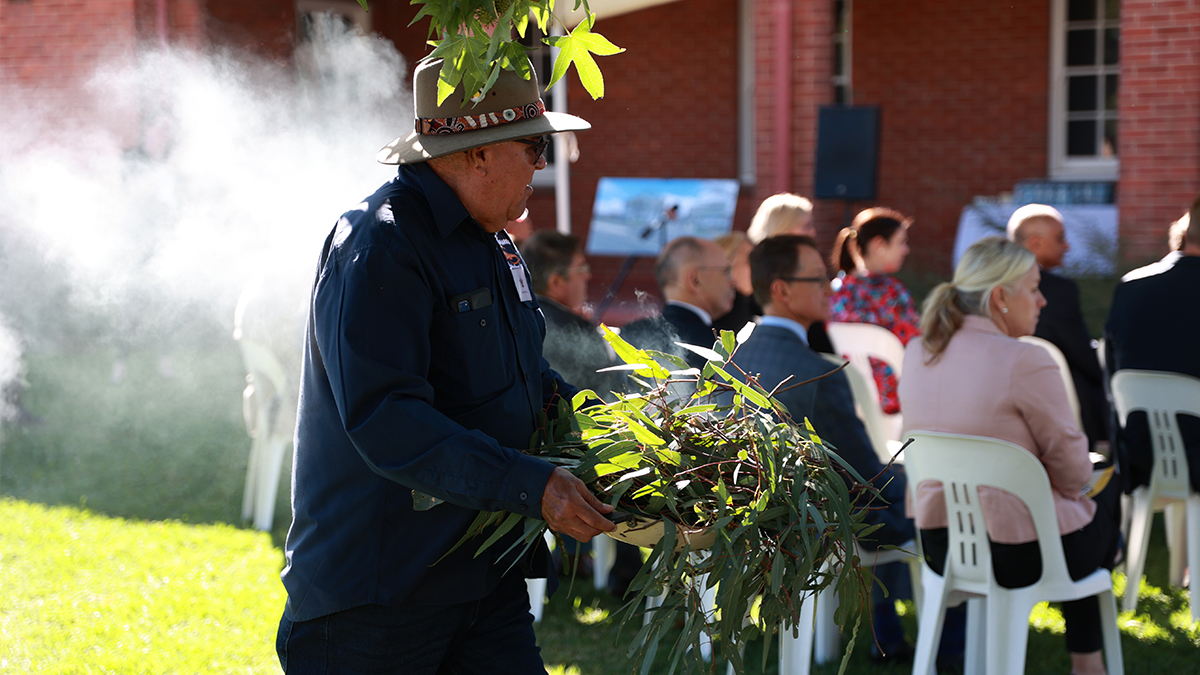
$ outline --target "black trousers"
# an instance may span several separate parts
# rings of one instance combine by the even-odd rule
[[[1096,498],[1097,510],[1091,522],[1082,529],[1063,535],[1061,539],[1068,571],[1073,580],[1082,579],[1100,568],[1111,570],[1119,548],[1120,490],[1117,480],[1111,480]],[[1019,588],[1035,584],[1043,574],[1038,542],[1019,544],[990,543],[993,564],[992,569],[997,583],[1004,588]],[[1103,646],[1099,606],[1095,596],[1061,603],[1066,629],[1066,642],[1069,653],[1087,653],[1100,650]],[[922,545],[927,564],[939,575],[944,573],[948,544],[947,528],[921,530]]]

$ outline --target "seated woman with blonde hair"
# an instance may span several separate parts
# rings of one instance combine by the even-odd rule
[[[812,214],[813,208],[812,202],[806,198],[792,193],[778,193],[765,199],[756,211],[747,232],[751,244],[757,244],[767,238],[787,234],[794,234],[812,236],[816,235]]]
[[[926,301],[921,322],[923,336],[906,348],[903,377],[898,387],[907,429],[992,437],[1020,445],[1038,457],[1049,476],[1068,569],[1073,579],[1081,579],[1101,567],[1111,570],[1118,547],[1118,492],[1114,480],[1093,500],[1082,493],[1093,472],[1087,439],[1075,421],[1058,368],[1045,348],[1016,339],[1032,333],[1045,300],[1038,289],[1040,271],[1034,255],[1024,248],[997,236],[977,241],[964,253],[951,282],[937,286]],[[982,489],[980,497],[993,557],[993,572],[999,585],[1012,588],[1033,584],[1041,575],[1041,561],[1033,522],[1025,505],[1007,492]],[[1095,597],[1061,603],[1073,675],[1104,675],[1099,605]],[[947,519],[941,484],[928,482],[918,486],[914,514],[928,564],[940,575],[944,569],[947,545]]]

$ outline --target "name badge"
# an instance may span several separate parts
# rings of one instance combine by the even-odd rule
[[[504,255],[513,278],[514,285],[522,301],[529,302],[533,301],[533,294],[528,282],[523,261],[515,246],[502,230],[494,235]]]

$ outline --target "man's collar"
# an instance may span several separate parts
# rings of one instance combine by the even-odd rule
[[[420,185],[430,205],[437,230],[444,238],[465,221],[472,218],[458,196],[448,184],[434,172],[426,161],[417,164],[401,165],[398,171],[403,175],[406,170],[411,172]]]
[[[760,318],[759,326],[773,326],[789,330],[796,334],[799,338],[807,347],[808,343],[808,331],[803,325],[791,319],[779,316],[769,315],[765,315]]]
[[[551,297],[543,294],[535,294],[540,305],[548,305],[570,314],[577,314],[567,307],[567,306]]]
[[[674,305],[686,309],[694,313],[701,318],[706,326],[712,326],[712,318],[710,314],[702,309],[691,304],[677,300],[668,300],[665,305]]]

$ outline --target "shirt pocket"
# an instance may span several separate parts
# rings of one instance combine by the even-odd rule
[[[505,357],[506,343],[497,304],[489,305],[463,312],[450,308],[435,314],[430,337],[431,348],[430,381],[435,391],[435,405],[442,410],[496,397],[511,385],[512,371]]]

